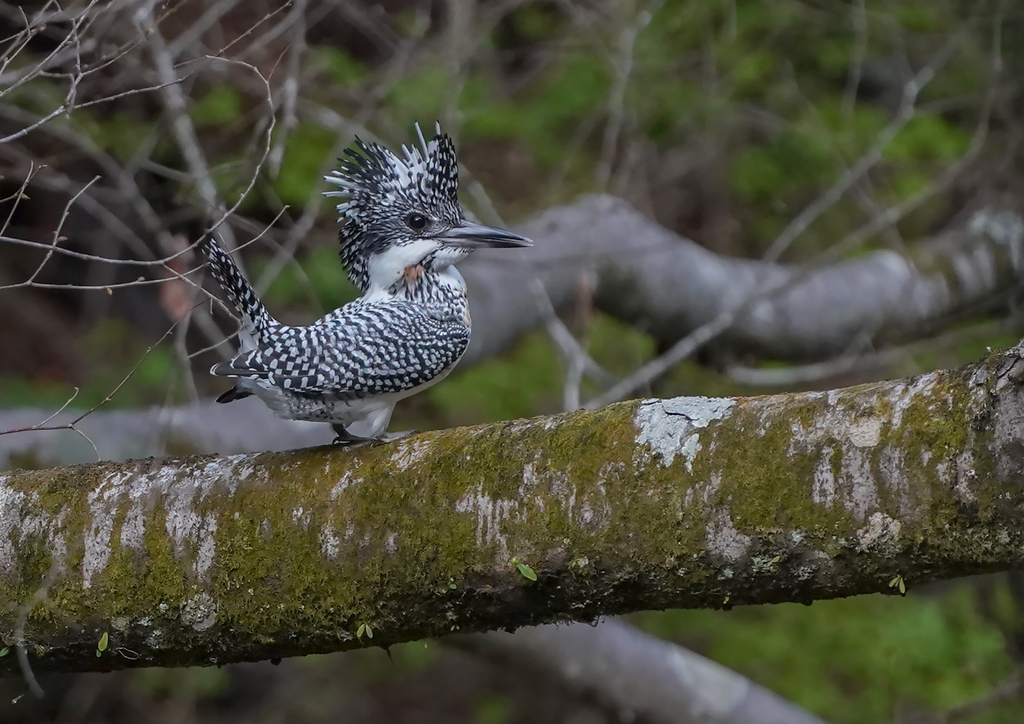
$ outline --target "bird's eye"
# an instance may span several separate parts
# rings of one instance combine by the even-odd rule
[[[428,224],[428,218],[424,215],[417,212],[413,212],[408,215],[405,220],[406,224],[413,230],[418,231],[425,229]]]

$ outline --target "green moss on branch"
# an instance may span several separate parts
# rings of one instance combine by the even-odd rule
[[[35,670],[95,670],[137,665],[190,665],[339,650],[372,642],[355,634],[366,624],[377,646],[426,637],[673,606],[701,607],[813,599],[883,591],[896,574],[912,585],[928,580],[1020,566],[1024,547],[1021,424],[1024,413],[1011,352],[961,370],[829,392],[730,400],[691,398],[623,403],[600,410],[426,434],[391,445],[355,450],[324,448],[221,458],[202,456],[73,467],[0,475],[0,598],[14,606],[0,614],[0,637],[10,646],[23,634]],[[514,559],[538,573],[538,581],[524,576]],[[12,657],[0,661],[8,674],[17,666]],[[110,638],[98,658],[97,643],[106,632]]]

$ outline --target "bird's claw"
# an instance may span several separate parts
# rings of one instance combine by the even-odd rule
[[[352,435],[346,431],[344,434],[340,433],[334,438],[332,444],[343,446],[352,449],[364,447],[369,447],[393,442],[407,438],[418,433],[420,431],[412,429],[403,431],[393,432],[384,432],[377,438],[367,438]]]

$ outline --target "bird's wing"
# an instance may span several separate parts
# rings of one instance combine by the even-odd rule
[[[349,304],[307,327],[281,326],[267,330],[256,349],[242,353],[230,361],[218,364],[211,370],[215,375],[261,379],[274,386],[301,394],[332,394],[356,397],[405,391],[422,385],[448,369],[461,357],[469,342],[469,330],[457,321],[433,316],[420,306],[402,300],[390,300],[382,302]]]

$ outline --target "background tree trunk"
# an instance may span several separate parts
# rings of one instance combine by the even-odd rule
[[[479,254],[463,265],[475,322],[473,340],[464,363],[473,363],[498,353],[521,335],[543,324],[543,310],[529,290],[531,281],[539,277],[556,308],[566,306],[576,297],[581,276],[596,275],[595,304],[605,313],[649,332],[665,346],[728,313],[737,315],[715,344],[735,355],[750,354],[781,360],[829,359],[871,339],[895,340],[925,337],[954,315],[980,312],[1006,300],[1021,278],[1024,255],[1024,223],[1014,212],[986,209],[975,213],[967,223],[899,252],[881,249],[852,260],[823,259],[819,265],[794,265],[720,256],[646,218],[622,200],[607,196],[590,196],[566,206],[549,209],[516,229],[536,241],[535,246],[512,254]]]

